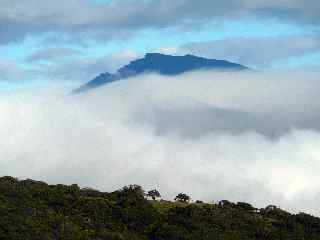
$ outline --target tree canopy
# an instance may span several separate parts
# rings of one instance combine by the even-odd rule
[[[154,189],[149,191],[148,191],[146,195],[147,197],[151,197],[153,199],[151,200],[156,200],[156,198],[160,198],[161,196],[158,190]]]
[[[188,203],[190,197],[185,194],[179,194],[177,200],[182,200],[183,204],[179,202],[162,201],[150,201],[146,199],[143,187],[136,185],[130,185],[113,192],[102,192],[89,188],[81,188],[75,184],[68,186],[60,184],[56,185],[49,185],[45,183],[28,179],[21,181],[12,177],[2,177],[0,181],[0,239],[11,240],[54,240],[58,239],[71,240],[173,240],[179,239],[184,240],[204,239],[212,240],[249,240],[257,239],[262,240],[285,239],[292,240],[297,239],[320,240],[320,219],[304,213],[292,214],[272,205],[253,212],[254,207],[247,203],[234,203],[224,200],[224,204],[204,203]]]
[[[183,193],[179,193],[175,198],[174,200],[180,202],[188,203],[191,199],[189,196]]]

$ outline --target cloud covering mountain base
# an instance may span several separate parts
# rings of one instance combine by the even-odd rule
[[[128,184],[140,184],[147,189],[158,188],[164,198],[172,199],[179,192],[190,194],[194,200],[199,199],[206,201],[226,199],[233,201],[246,201],[261,207],[271,203],[293,211],[304,211],[319,215],[320,188],[319,184],[320,158],[320,124],[318,120],[320,113],[320,103],[317,99],[320,91],[319,73],[315,71],[296,71],[283,73],[236,73],[194,72],[175,77],[164,77],[157,75],[146,75],[115,83],[75,96],[63,96],[59,93],[50,93],[38,91],[0,96],[0,134],[1,138],[0,159],[0,175],[6,175],[43,180],[53,183],[78,184],[97,188],[101,190],[111,191]]]

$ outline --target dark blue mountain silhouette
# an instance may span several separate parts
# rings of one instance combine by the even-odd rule
[[[119,69],[115,74],[111,74],[107,72],[101,74],[95,78],[72,92],[77,93],[91,89],[108,83],[124,79],[144,73],[157,73],[163,75],[169,76],[178,75],[186,72],[205,69],[208,70],[221,70],[225,71],[234,70],[247,70],[248,68],[239,64],[229,62],[224,60],[208,59],[191,55],[180,56],[176,56],[166,55],[158,53],[147,53],[144,58],[139,59],[132,61],[127,65]]]

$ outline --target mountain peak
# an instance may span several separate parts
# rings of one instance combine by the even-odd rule
[[[116,74],[104,73],[101,74],[73,92],[76,93],[88,90],[114,81],[121,80],[144,73],[156,73],[167,76],[178,75],[187,72],[199,70],[215,70],[232,71],[247,70],[248,68],[239,64],[234,63],[223,60],[209,59],[188,54],[183,56],[177,56],[169,55],[158,53],[146,53],[144,57],[142,58],[131,61],[129,64],[124,66],[119,69]]]
[[[206,58],[196,56],[194,55],[188,54],[181,56],[176,55],[172,55],[160,53],[156,53],[150,52],[152,53],[146,53],[144,57],[144,59],[149,59],[147,60],[153,59],[157,59],[161,58],[166,59],[170,58],[174,59],[181,58],[179,59],[183,58],[192,59],[190,58],[197,59],[204,59]]]
[[[145,58],[151,58],[165,56],[169,56],[164,54],[158,53],[146,53],[145,56]]]

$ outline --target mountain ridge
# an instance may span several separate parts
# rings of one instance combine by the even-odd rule
[[[245,66],[235,63],[224,60],[210,59],[193,55],[188,54],[183,56],[179,56],[167,55],[159,53],[146,53],[144,57],[132,61],[128,64],[118,69],[116,73],[114,74],[107,72],[102,73],[90,81],[81,86],[73,91],[73,93],[78,93],[82,92],[116,81],[122,80],[145,73],[156,73],[167,76],[173,76],[192,71],[199,70],[211,70],[230,71],[234,71],[249,70],[249,68]]]

